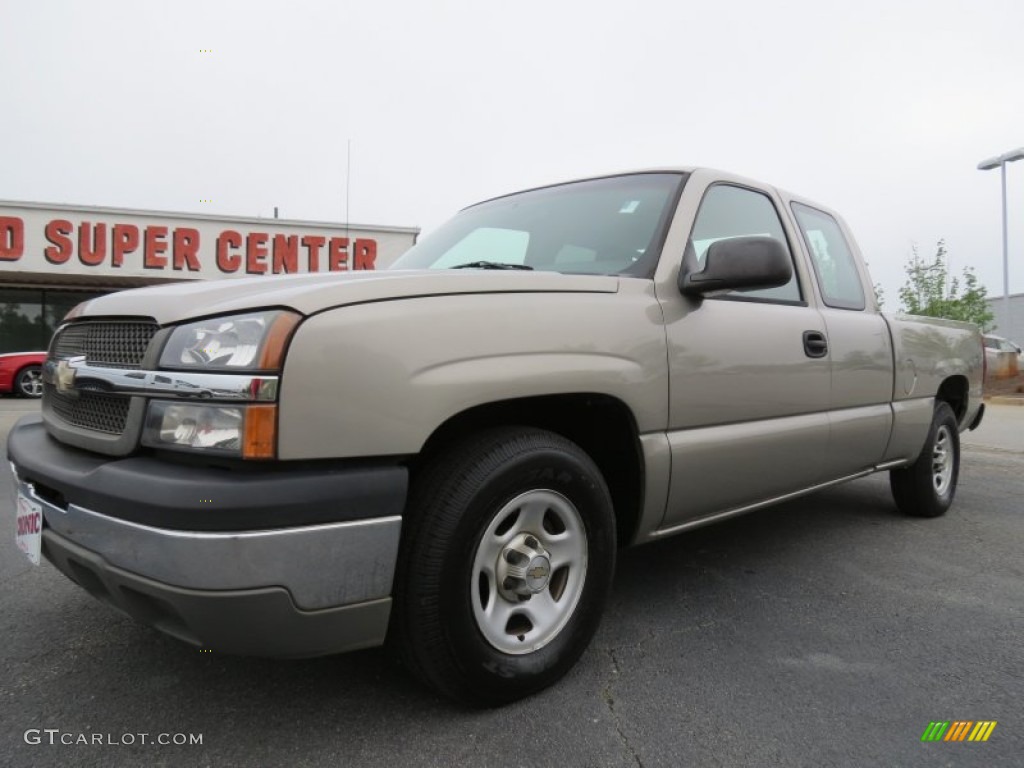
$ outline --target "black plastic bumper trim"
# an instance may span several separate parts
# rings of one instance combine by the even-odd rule
[[[61,444],[48,435],[39,415],[23,417],[9,433],[7,450],[21,480],[34,484],[38,494],[60,508],[72,504],[107,516],[166,529],[198,531],[248,531],[350,521],[402,515],[408,483],[407,469],[396,465],[348,465],[329,468],[282,468],[282,462],[258,472],[176,464],[148,456],[117,459],[93,454]]]

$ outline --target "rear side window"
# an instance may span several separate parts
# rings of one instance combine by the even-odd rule
[[[831,215],[799,203],[793,203],[792,208],[810,255],[815,273],[825,304],[830,307],[862,311],[866,305],[862,282],[851,250],[837,222]]]

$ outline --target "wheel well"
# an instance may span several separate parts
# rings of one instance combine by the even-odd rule
[[[433,432],[418,455],[413,458],[410,467],[413,483],[418,469],[426,458],[460,441],[463,437],[485,428],[509,425],[526,426],[544,429],[560,434],[580,446],[598,466],[609,488],[616,517],[617,539],[622,546],[632,540],[640,516],[643,482],[642,455],[635,421],[629,408],[620,400],[603,394],[577,394],[541,396],[497,402],[471,408],[450,418]]]
[[[26,363],[18,368],[14,373],[11,380],[12,391],[16,391],[19,378],[24,371],[30,368],[41,368],[41,364],[37,363]]]
[[[968,397],[969,385],[966,377],[958,375],[945,379],[940,386],[936,396],[936,400],[947,402],[953,410],[958,422],[962,420],[966,412]]]

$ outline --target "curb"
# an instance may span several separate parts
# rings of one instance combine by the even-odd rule
[[[961,449],[982,451],[996,453],[1000,454],[1015,455],[1019,456],[1024,455],[1024,450],[980,443],[963,441]]]
[[[983,401],[988,404],[997,405],[1024,406],[1024,395],[1016,396],[987,396],[983,397]]]

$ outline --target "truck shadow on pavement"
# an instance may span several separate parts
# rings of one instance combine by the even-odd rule
[[[819,493],[723,523],[620,552],[612,598],[605,616],[601,635],[605,641],[615,636],[618,626],[666,608],[678,613],[682,597],[708,605],[725,583],[757,576],[761,571],[777,578],[805,567],[806,553],[840,548],[853,532],[871,531],[868,536],[882,536],[874,529],[906,526],[889,499],[887,486],[869,480]],[[367,693],[388,700],[388,706],[448,706],[413,679],[387,649],[373,649],[330,657],[300,660],[273,660],[219,655],[215,649],[197,650],[125,618],[120,622],[106,610],[99,617],[90,604],[84,607],[83,623],[116,622],[118,667],[134,661],[140,666],[129,674],[135,679],[171,674],[176,678],[175,690],[203,689],[207,707],[218,702],[217,691],[234,696],[242,690],[252,706],[293,707],[313,711],[328,705],[336,712],[343,711],[347,703],[363,707]]]
[[[59,573],[46,578],[52,602],[34,621],[60,622],[66,634],[51,643],[64,647],[26,661],[34,671],[52,662],[49,677],[59,677],[62,701],[89,700],[90,723],[102,723],[104,729],[200,731],[216,742],[258,728],[261,738],[294,742],[296,738],[351,739],[365,724],[368,734],[380,729],[382,718],[390,730],[404,723],[416,729],[446,729],[451,721],[486,723],[498,715],[465,710],[436,697],[403,669],[387,650],[377,649],[311,660],[273,660],[233,657],[193,648],[97,606],[74,586],[58,584]],[[612,596],[597,637],[576,668],[561,683],[531,700],[506,707],[500,717],[530,721],[532,706],[604,710],[608,651],[679,633],[715,642],[714,627],[744,625],[746,608],[769,595],[778,600],[823,599],[842,586],[841,575],[830,581],[828,564],[917,523],[897,515],[883,478],[869,478],[711,527],[621,552]],[[33,679],[19,698],[30,708],[39,689]]]

